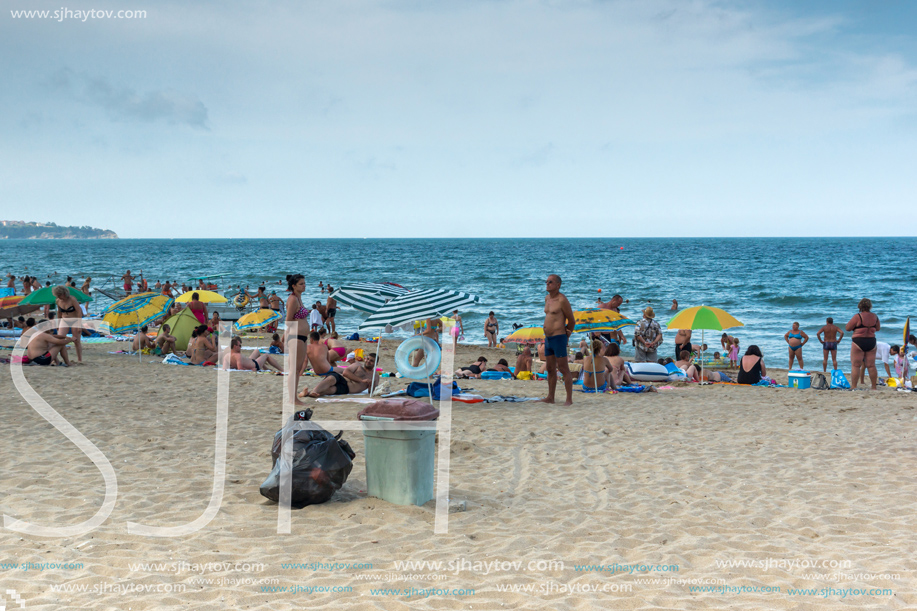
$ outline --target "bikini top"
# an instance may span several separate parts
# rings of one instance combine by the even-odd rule
[[[61,308],[60,311],[64,313],[71,313],[76,311],[76,309],[73,305],[68,308]]]
[[[788,336],[788,337],[797,339],[801,339],[803,335],[799,334],[790,333]]]
[[[300,307],[298,311],[294,313],[293,318],[294,320],[298,320],[305,319],[310,315],[307,309],[302,306],[302,303],[300,299]]]

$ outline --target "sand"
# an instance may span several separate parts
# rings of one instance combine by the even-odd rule
[[[118,500],[109,518],[95,530],[79,537],[50,539],[0,530],[0,563],[75,564],[62,568],[0,569],[0,607],[20,608],[7,589],[21,597],[25,609],[468,609],[915,609],[915,478],[917,415],[911,393],[831,391],[676,385],[659,393],[588,395],[575,393],[573,408],[533,403],[454,405],[450,497],[468,509],[450,514],[448,535],[433,535],[434,505],[401,507],[367,496],[362,433],[344,432],[357,454],[351,478],[329,503],[292,511],[292,535],[277,535],[278,507],[259,495],[258,487],[271,469],[271,439],[281,424],[281,376],[231,373],[229,437],[225,493],[217,516],[198,532],[173,539],[128,535],[128,521],[167,527],[195,520],[208,505],[213,469],[216,372],[109,354],[112,344],[87,347],[84,366],[66,369],[25,367],[28,382],[103,452],[118,474]],[[92,516],[103,503],[103,476],[84,454],[32,410],[12,385],[8,364],[0,367],[0,513],[55,527],[76,524]],[[482,395],[542,396],[546,382],[460,381]],[[361,404],[318,403],[315,418],[353,420]],[[456,363],[470,363],[480,353],[496,359],[502,351],[460,346]],[[637,569],[577,570],[577,565],[637,565]],[[397,567],[404,562],[442,562],[444,566]],[[286,563],[327,563],[323,567],[285,568]],[[721,588],[718,592],[691,592],[696,586]],[[380,588],[415,590],[382,594]]]

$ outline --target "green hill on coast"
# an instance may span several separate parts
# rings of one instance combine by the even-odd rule
[[[59,226],[54,223],[45,223],[14,221],[0,221],[0,239],[118,239],[117,234],[112,231],[85,226],[80,227],[74,226]]]

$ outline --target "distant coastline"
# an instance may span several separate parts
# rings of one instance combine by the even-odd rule
[[[54,223],[43,223],[5,220],[0,222],[0,239],[118,239],[118,235],[113,231],[85,226],[80,227],[74,226],[59,226]]]

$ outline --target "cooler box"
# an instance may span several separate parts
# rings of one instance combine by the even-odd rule
[[[440,412],[427,402],[411,399],[403,400],[395,399],[380,401],[368,406],[359,413],[361,421],[377,421],[395,423],[404,427],[400,430],[370,428],[364,427],[365,457],[367,488],[369,495],[400,505],[423,505],[434,498],[435,431],[428,429],[410,430],[410,422],[427,422],[435,420]]]
[[[788,386],[793,388],[806,389],[811,387],[810,371],[798,370],[790,370],[788,373]]]

